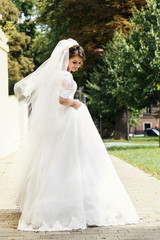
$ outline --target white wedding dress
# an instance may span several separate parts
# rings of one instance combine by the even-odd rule
[[[77,110],[72,107],[68,107],[61,105],[59,109],[61,118],[63,121],[61,129],[57,129],[56,138],[56,142],[52,134],[52,129],[48,130],[46,125],[47,134],[44,138],[39,137],[39,141],[35,143],[34,148],[26,147],[25,154],[28,161],[23,167],[23,174],[18,202],[22,213],[18,225],[18,230],[39,231],[57,231],[77,229],[84,229],[90,225],[104,226],[130,224],[138,222],[138,216],[134,207],[115,170],[101,138],[93,122],[86,105],[82,104]],[[64,70],[62,88],[59,95],[64,98],[73,98],[77,85],[70,72]]]

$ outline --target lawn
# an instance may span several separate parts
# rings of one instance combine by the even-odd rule
[[[159,137],[153,137],[146,136],[142,137],[132,137],[131,136],[130,141],[124,140],[120,140],[108,139],[104,139],[104,142],[114,142],[119,143],[117,142],[122,143],[129,143],[144,144],[159,144]]]
[[[143,170],[148,173],[150,173],[157,178],[160,179],[160,148],[156,146],[144,146],[141,145],[137,146],[116,146],[108,147],[107,149],[109,153],[110,154],[115,156],[133,165],[134,166],[139,168]]]

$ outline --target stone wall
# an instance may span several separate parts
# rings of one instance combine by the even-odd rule
[[[15,96],[8,96],[8,65],[7,56],[9,49],[7,42],[8,40],[0,28],[0,158],[10,154],[10,153],[14,152],[19,148],[20,140],[25,136],[26,132],[26,125],[27,113],[24,105],[25,104],[19,105],[17,100]]]

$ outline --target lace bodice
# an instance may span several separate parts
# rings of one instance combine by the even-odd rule
[[[77,85],[73,78],[72,74],[70,72],[66,71],[64,71],[63,74],[62,78],[63,77],[62,87],[60,91],[60,95],[58,96],[62,96],[61,97],[66,99],[69,98],[73,99],[75,93],[77,88]]]

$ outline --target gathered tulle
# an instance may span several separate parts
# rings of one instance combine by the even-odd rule
[[[74,108],[62,106],[60,110],[62,115],[66,120],[61,133],[59,132],[56,145],[52,133],[48,135],[38,143],[36,148],[32,149],[32,157],[34,161],[33,167],[29,165],[26,176],[23,175],[23,183],[20,188],[19,203],[22,213],[18,227],[19,230],[38,231],[59,231],[77,229],[84,229],[89,225],[105,226],[114,225],[120,225],[133,223],[137,223],[138,217],[136,211],[113,166],[108,154],[86,106],[83,104],[77,111]]]

